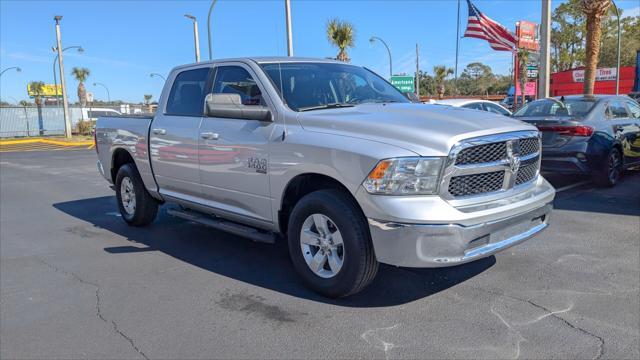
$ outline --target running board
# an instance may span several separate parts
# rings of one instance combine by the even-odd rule
[[[170,215],[220,230],[229,233],[251,239],[252,241],[264,243],[275,243],[276,239],[275,233],[262,231],[252,227],[233,222],[217,217],[211,216],[190,210],[168,209],[167,212]]]

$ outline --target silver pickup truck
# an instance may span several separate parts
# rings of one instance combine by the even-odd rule
[[[148,225],[155,219],[160,203],[174,203],[167,211],[173,215],[262,242],[272,242],[281,237],[287,240],[292,263],[307,285],[325,296],[338,297],[357,293],[375,278],[379,262],[404,267],[440,267],[460,264],[485,257],[529,239],[547,227],[555,190],[540,174],[540,138],[536,127],[492,113],[443,106],[411,103],[389,83],[368,69],[329,60],[294,58],[239,58],[179,66],[172,70],[166,82],[155,117],[102,117],[97,121],[96,138],[99,172],[114,186],[122,218],[132,226]]]

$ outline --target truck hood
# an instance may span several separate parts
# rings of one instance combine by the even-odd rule
[[[447,156],[452,146],[461,140],[498,133],[527,130],[538,130],[534,126],[500,115],[487,112],[439,105],[406,103],[394,103],[384,104],[370,103],[348,108],[325,109],[298,113],[298,119],[305,130],[365,139],[393,145],[412,151],[421,156]]]

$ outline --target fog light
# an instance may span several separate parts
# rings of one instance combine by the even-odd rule
[[[581,153],[577,153],[576,156],[576,158],[580,161],[585,162],[587,160],[585,154]]]

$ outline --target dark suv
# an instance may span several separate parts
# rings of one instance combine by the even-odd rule
[[[625,168],[640,164],[640,104],[626,96],[613,96],[601,95],[589,96],[577,95],[557,98],[548,98],[531,102],[514,114],[514,118],[535,124],[542,133],[542,171],[570,174],[580,174],[591,175],[597,184],[605,186],[613,186],[618,182]]]

